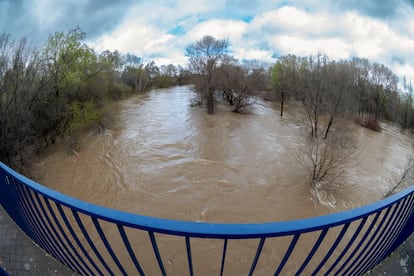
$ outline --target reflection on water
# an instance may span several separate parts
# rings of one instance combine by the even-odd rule
[[[75,154],[69,154],[66,145],[54,145],[35,161],[34,170],[38,181],[61,192],[96,204],[145,215],[186,220],[224,222],[263,222],[307,217],[329,213],[378,200],[392,187],[392,183],[401,171],[411,147],[411,139],[399,134],[398,130],[388,127],[381,133],[377,133],[352,125],[358,138],[358,153],[350,164],[339,190],[329,192],[328,198],[334,198],[335,208],[326,207],[314,201],[307,183],[306,173],[296,159],[298,126],[289,120],[289,113],[294,113],[294,107],[287,106],[287,116],[282,119],[278,116],[277,105],[268,102],[256,106],[251,114],[236,114],[219,105],[216,115],[207,115],[203,107],[190,107],[189,103],[192,93],[190,86],[152,91],[147,94],[131,98],[116,105],[115,122],[102,134],[89,134],[80,139],[80,150]]]

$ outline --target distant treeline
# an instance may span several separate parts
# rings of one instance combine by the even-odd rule
[[[404,128],[414,129],[413,90],[412,84],[404,77],[401,86],[395,73],[384,65],[370,62],[366,59],[360,58],[354,58],[336,61],[323,54],[304,57],[289,55],[279,57],[275,63],[266,68],[256,66],[261,63],[252,63],[240,62],[229,55],[229,42],[225,40],[218,40],[210,35],[204,37],[188,45],[186,49],[186,54],[189,58],[189,67],[193,76],[192,80],[200,96],[200,103],[205,102],[209,114],[214,114],[214,105],[218,98],[216,93],[218,89],[230,105],[234,106],[233,111],[240,112],[242,107],[257,103],[253,100],[259,95],[258,91],[265,91],[262,95],[265,99],[281,101],[280,116],[283,116],[284,103],[289,100],[302,104],[307,115],[307,124],[310,128],[310,134],[315,137],[322,136],[325,140],[333,125],[341,119],[353,117],[362,125],[373,130],[379,130],[380,126],[378,122],[380,118],[400,124]]]
[[[26,150],[37,151],[51,143],[55,142],[57,138],[70,135],[75,129],[95,124],[100,124],[103,108],[107,102],[117,100],[133,93],[139,93],[151,88],[162,88],[187,82],[188,74],[183,68],[172,65],[158,67],[154,62],[144,63],[141,59],[131,54],[122,54],[117,51],[106,51],[99,53],[82,42],[86,34],[77,28],[66,32],[57,32],[49,36],[47,43],[40,49],[33,47],[26,38],[16,39],[7,34],[0,34],[0,160],[10,165],[20,165],[23,161],[23,157]]]
[[[260,95],[281,101],[281,116],[283,116],[283,104],[289,99],[302,102],[307,113],[313,136],[321,133],[326,137],[331,127],[337,119],[350,115],[359,115],[361,125],[374,129],[378,127],[378,119],[382,118],[398,123],[404,128],[414,129],[413,90],[412,85],[404,79],[402,85],[398,86],[398,78],[388,67],[363,59],[355,58],[348,60],[334,61],[323,55],[304,57],[289,55],[281,57],[271,66],[259,66],[253,61],[241,63],[227,54],[228,42],[207,36],[187,47],[186,54],[189,58],[189,68],[171,65],[158,67],[154,62],[146,62],[132,54],[122,54],[117,51],[105,51],[98,53],[83,42],[85,34],[78,28],[64,32],[52,33],[42,48],[33,47],[26,38],[14,39],[9,34],[0,34],[0,160],[10,165],[20,165],[27,150],[37,152],[61,137],[70,136],[77,129],[101,124],[106,103],[154,88],[165,88],[173,85],[194,84],[195,90],[201,93],[200,103],[206,100],[209,114],[213,114],[216,91],[238,112],[242,107],[257,103],[254,99]],[[322,127],[319,119],[322,115],[327,119]],[[266,91],[265,95],[257,91]]]
[[[338,119],[358,115],[359,123],[373,130],[380,130],[378,119],[382,118],[399,124],[404,128],[414,129],[413,90],[412,84],[403,77],[403,84],[399,86],[399,78],[386,66],[376,63],[370,63],[367,59],[355,58],[337,61],[331,60],[325,55],[319,54],[315,56],[301,57],[290,55],[280,57],[272,69],[273,86],[282,105],[286,97],[302,102],[309,119],[312,135],[318,135],[318,131],[323,131],[323,135],[326,137],[333,123]],[[329,120],[323,127],[319,124],[321,116],[326,116]]]

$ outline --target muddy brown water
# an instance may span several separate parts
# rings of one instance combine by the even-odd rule
[[[292,119],[298,108],[287,105],[284,118],[280,118],[277,103],[265,102],[255,106],[249,114],[235,114],[222,104],[218,106],[215,115],[207,115],[204,108],[190,105],[190,99],[194,96],[191,87],[185,86],[161,90],[155,90],[143,95],[135,96],[114,105],[114,122],[102,133],[90,133],[79,137],[77,152],[70,152],[66,143],[54,145],[34,160],[33,170],[36,180],[49,187],[65,194],[100,205],[143,215],[182,220],[235,223],[281,221],[315,216],[352,208],[381,199],[393,186],[401,173],[412,148],[412,137],[401,133],[397,127],[386,125],[380,134],[351,124],[351,129],[355,134],[358,151],[333,189],[322,193],[320,203],[311,193],[306,172],[297,159],[299,126]],[[242,249],[235,253],[236,262],[243,263]],[[251,248],[256,248],[258,242],[254,242]],[[210,252],[222,247],[221,243]],[[174,250],[169,255],[175,256]]]

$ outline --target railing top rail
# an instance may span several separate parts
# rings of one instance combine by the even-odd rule
[[[183,221],[151,217],[129,213],[100,206],[86,202],[77,199],[60,193],[44,186],[16,172],[4,164],[0,162],[0,168],[20,181],[35,191],[43,195],[47,198],[82,213],[107,221],[149,231],[168,234],[192,237],[217,238],[239,239],[246,238],[253,238],[272,237],[296,234],[309,232],[336,226],[356,220],[384,209],[397,202],[414,192],[414,186],[382,200],[354,209],[317,217],[286,221],[274,222],[241,224],[198,222]]]

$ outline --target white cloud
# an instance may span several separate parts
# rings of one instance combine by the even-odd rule
[[[146,57],[156,55],[168,54],[170,45],[172,44],[175,38],[173,35],[165,33],[153,26],[147,25],[139,20],[134,20],[130,21],[126,21],[115,30],[112,33],[104,35],[95,41],[91,43],[99,52],[107,49],[112,50],[118,50],[125,53],[131,52],[139,56]]]
[[[319,35],[323,35],[331,30],[332,26],[331,18],[323,14],[311,14],[297,8],[289,6],[286,6],[279,9],[266,12],[255,17],[250,26],[253,31],[268,32],[266,31],[282,32],[280,31],[287,32],[291,34]]]
[[[366,57],[372,61],[382,63],[389,67],[399,74],[404,73],[414,80],[414,74],[409,63],[414,63],[414,20],[405,21],[405,28],[398,29],[394,26],[402,23],[398,21],[392,22],[365,16],[355,11],[338,12],[332,13],[329,5],[321,9],[304,9],[305,5],[293,4],[289,6],[273,3],[273,9],[268,8],[264,11],[254,14],[251,22],[246,22],[236,16],[224,16],[232,13],[227,4],[213,0],[215,3],[206,0],[189,2],[184,0],[179,0],[171,4],[167,5],[159,1],[152,2],[146,1],[138,3],[126,16],[123,23],[112,32],[102,36],[94,42],[98,50],[111,49],[117,49],[123,52],[132,52],[140,56],[153,59],[161,64],[186,62],[184,55],[184,47],[205,35],[211,35],[217,38],[229,38],[232,52],[238,60],[249,59],[256,59],[272,62],[272,53],[283,54],[310,55],[319,52],[325,53],[335,59],[348,58],[352,56]],[[179,26],[179,31],[172,34],[168,33]],[[220,14],[219,18],[214,18],[214,14]],[[395,61],[399,60],[399,66]]]
[[[234,20],[213,19],[208,21],[200,23],[190,30],[186,36],[189,41],[194,41],[201,38],[206,35],[210,35],[218,39],[229,39],[231,44],[238,44],[247,26],[247,23],[242,21]]]
[[[351,49],[347,43],[342,40],[338,38],[327,38],[315,39],[286,35],[276,36],[272,41],[272,44],[284,54],[291,53],[298,55],[304,56],[313,55],[319,52],[326,54],[330,57],[334,59],[341,59],[349,57],[351,54]]]
[[[239,48],[234,51],[234,56],[241,61],[244,60],[257,60],[272,63],[270,62],[274,62],[274,58],[272,58],[273,53],[270,51],[257,49]]]
[[[404,76],[409,80],[414,81],[414,66],[411,64],[405,64],[403,65],[399,64],[395,64],[392,66],[391,67],[393,71],[396,75],[401,77]],[[399,85],[402,86],[402,84]]]

